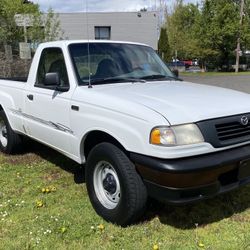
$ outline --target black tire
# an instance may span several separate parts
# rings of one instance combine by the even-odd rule
[[[0,113],[0,151],[7,154],[11,154],[16,152],[19,150],[21,143],[21,137],[13,131],[3,110],[1,110]]]
[[[143,183],[141,178],[136,171],[135,167],[122,150],[110,143],[100,143],[92,149],[87,159],[86,170],[86,184],[90,200],[96,212],[107,221],[123,226],[129,225],[138,221],[145,211],[147,200],[147,191],[145,186]],[[116,186],[116,190],[119,184],[120,195],[117,196],[119,200],[114,207],[104,205],[102,199],[98,198],[98,194],[95,190],[96,186],[94,179],[96,175],[97,168],[99,169],[100,164],[104,164],[105,167],[111,165],[112,169],[117,175],[119,183]],[[99,182],[104,191],[104,181]],[[106,179],[109,174],[108,172],[105,178]]]

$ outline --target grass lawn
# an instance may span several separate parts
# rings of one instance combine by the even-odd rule
[[[0,194],[0,249],[115,249],[153,249],[154,245],[160,249],[250,249],[250,187],[245,187],[241,189],[219,197],[192,205],[180,207],[167,206],[154,202],[150,205],[145,216],[140,223],[126,228],[119,227],[106,222],[99,217],[92,208],[88,198],[84,181],[83,168],[52,150],[35,143],[31,143],[22,154],[14,156],[7,156],[0,154],[0,181],[1,185]]]

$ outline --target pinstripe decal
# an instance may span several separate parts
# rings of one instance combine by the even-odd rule
[[[37,117],[32,116],[22,112],[21,110],[10,109],[11,112],[15,114],[26,118],[37,122],[53,128],[57,130],[59,130],[63,132],[72,134],[74,133],[71,129],[67,127],[62,124],[58,123],[55,123],[51,121],[47,121]]]

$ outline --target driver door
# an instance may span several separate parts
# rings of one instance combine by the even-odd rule
[[[73,90],[71,90],[64,58],[61,48],[45,48],[42,52],[38,68],[36,81],[34,85],[29,87],[26,91],[25,110],[25,117],[27,132],[30,136],[63,152],[71,153],[71,144],[73,136],[73,131],[71,131],[70,116],[70,106]],[[59,75],[61,86],[68,87],[64,92],[57,91],[55,86],[49,86],[44,84],[46,73],[51,73],[56,71]]]

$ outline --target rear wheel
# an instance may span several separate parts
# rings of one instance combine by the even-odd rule
[[[119,225],[124,226],[131,224],[138,220],[144,212],[145,210],[147,199],[147,191],[140,177],[136,171],[135,167],[122,150],[110,143],[100,143],[92,149],[87,159],[86,174],[86,182],[89,195],[92,204],[97,213],[106,220]]]
[[[0,113],[0,151],[4,153],[10,154],[15,152],[19,149],[21,142],[21,137],[13,131],[3,110],[1,110]]]

